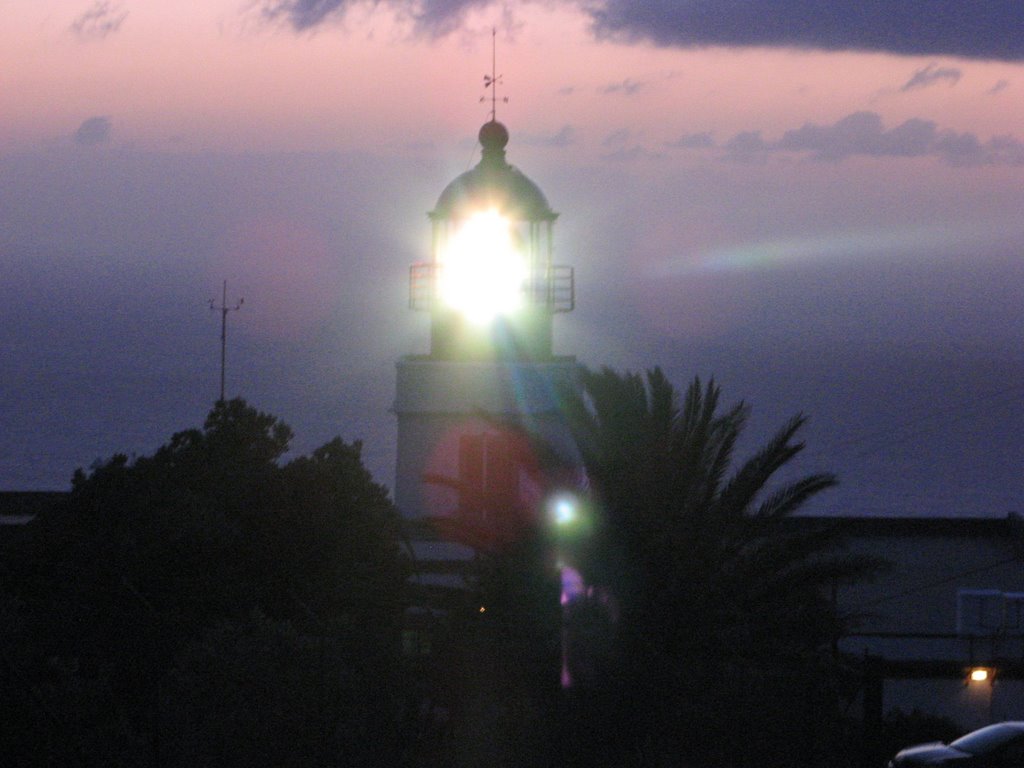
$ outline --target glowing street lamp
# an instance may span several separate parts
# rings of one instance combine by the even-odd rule
[[[968,680],[973,683],[982,683],[990,680],[991,670],[983,667],[976,667],[969,670]]]

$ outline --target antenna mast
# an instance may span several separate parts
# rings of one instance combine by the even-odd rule
[[[229,312],[239,310],[244,302],[244,298],[240,298],[234,306],[229,306],[226,301],[226,280],[224,280],[222,287],[222,300],[220,306],[216,306],[214,298],[209,301],[209,306],[212,311],[219,311],[221,314],[221,344],[220,367],[220,394],[218,402],[225,402],[225,371],[226,349],[226,320]]]
[[[492,71],[490,75],[484,75],[484,86],[491,89],[490,99],[492,108],[490,112],[492,122],[496,120],[497,88],[497,84],[503,84],[502,75],[496,74],[496,27],[492,27]],[[508,97],[502,97],[502,103],[508,103]],[[479,101],[484,102],[487,97],[482,95]]]

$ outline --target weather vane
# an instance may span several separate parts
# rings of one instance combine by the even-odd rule
[[[498,84],[503,84],[502,77],[496,73],[496,27],[492,27],[492,71],[490,75],[485,74],[483,78],[485,89],[490,88],[491,113],[491,120],[496,122],[496,105],[498,100],[497,91]],[[487,100],[487,96],[485,95],[480,97],[481,104]],[[500,100],[504,103],[508,103],[508,97],[504,97]]]

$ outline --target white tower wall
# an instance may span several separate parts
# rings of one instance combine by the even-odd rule
[[[522,424],[545,440],[564,457],[576,457],[576,450],[562,416],[559,394],[578,387],[577,364],[573,358],[558,358],[545,362],[460,362],[408,357],[397,363],[397,383],[394,409],[398,423],[398,448],[395,490],[396,504],[405,519],[414,520],[449,514],[455,511],[456,495],[454,489],[437,482],[437,478],[459,478],[457,441],[463,435],[498,430],[502,421]]]

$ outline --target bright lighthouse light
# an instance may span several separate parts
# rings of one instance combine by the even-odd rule
[[[516,249],[510,223],[494,209],[476,214],[466,220],[452,237],[441,257],[439,293],[442,301],[475,322],[484,323],[499,315],[515,311],[522,304],[524,283],[527,277],[527,267],[522,256]]]

